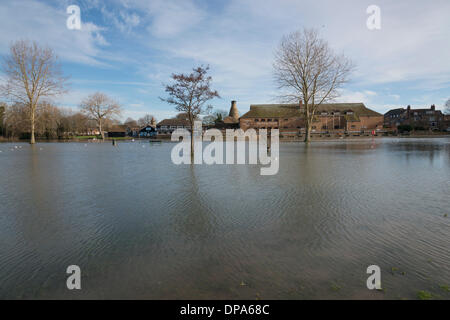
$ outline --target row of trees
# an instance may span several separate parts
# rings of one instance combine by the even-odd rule
[[[0,134],[9,137],[20,137],[29,136],[30,143],[34,145],[36,136],[51,138],[66,136],[70,134],[82,134],[90,131],[94,128],[98,129],[104,140],[104,131],[114,124],[118,124],[117,117],[123,112],[120,104],[103,93],[99,92],[93,93],[81,101],[79,113],[58,108],[51,103],[52,98],[67,92],[67,82],[68,78],[63,75],[61,66],[53,50],[47,47],[40,47],[36,42],[18,41],[10,46],[10,54],[5,57],[1,66],[6,79],[4,83],[0,85],[0,95],[11,100],[12,104],[8,106],[4,103],[0,107]],[[142,125],[149,124],[153,118],[150,114],[135,122]],[[127,119],[129,125],[134,124],[132,119]]]
[[[142,127],[152,124],[157,120],[151,115],[147,115],[137,120],[129,118],[123,123],[109,115],[107,115],[97,119],[89,112],[83,110],[79,111],[74,111],[70,109],[60,108],[49,102],[41,102],[36,106],[35,115],[35,121],[34,130],[35,136],[44,139],[55,139],[68,138],[81,135],[90,135],[99,130],[99,122],[101,123],[102,131],[107,131],[118,125],[123,125],[128,128]],[[30,108],[26,105],[22,103],[15,103],[10,105],[4,104],[0,105],[0,134],[7,138],[20,138],[31,139],[30,124]],[[84,104],[91,110],[92,104],[88,103],[89,97],[84,100]],[[100,111],[100,116],[104,113]]]
[[[327,42],[319,37],[318,32],[312,29],[306,29],[290,34],[283,38],[275,55],[274,70],[274,78],[282,92],[281,96],[282,100],[296,103],[303,102],[306,127],[305,142],[309,142],[313,120],[319,106],[323,103],[333,99],[337,96],[339,88],[348,81],[348,77],[353,68],[352,62],[343,55],[336,55],[330,48]],[[17,113],[22,113],[29,118],[30,131],[30,143],[35,143],[35,132],[46,131],[48,126],[39,127],[44,122],[42,115],[53,110],[48,100],[67,91],[67,78],[63,76],[60,65],[54,52],[49,48],[41,48],[37,44],[19,40],[10,47],[10,55],[5,58],[2,69],[6,77],[6,83],[0,86],[0,93],[14,100],[12,109],[17,108]],[[160,99],[174,106],[176,110],[185,113],[192,126],[195,119],[211,110],[208,100],[220,97],[216,90],[211,89],[212,78],[208,74],[209,67],[197,67],[189,74],[171,74],[172,83],[164,85],[167,96]],[[81,112],[95,122],[103,137],[103,130],[107,122],[121,113],[121,106],[115,101],[101,93],[94,93],[84,99],[80,105]],[[210,122],[226,115],[219,112],[215,119],[209,118]],[[52,128],[58,122],[50,121]],[[192,157],[194,152],[192,141],[191,146]]]

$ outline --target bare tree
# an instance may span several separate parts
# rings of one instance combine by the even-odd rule
[[[283,38],[275,55],[275,61],[273,65],[274,71],[274,78],[278,85],[279,89],[283,90],[281,97],[284,101],[298,103],[302,100],[304,107],[305,129],[306,129],[305,142],[309,142],[313,120],[318,107],[323,103],[330,101],[338,96],[338,90],[342,85],[348,81],[348,77],[353,68],[352,62],[343,55],[336,55],[330,48],[327,42],[319,37],[318,31],[314,29],[305,29],[289,34]]]
[[[4,124],[5,116],[7,105],[4,103],[0,102],[0,135],[3,136],[4,134]]]
[[[27,41],[17,41],[10,46],[10,54],[4,58],[2,69],[6,77],[6,83],[0,87],[1,92],[16,102],[20,102],[27,106],[29,110],[31,133],[30,143],[35,144],[35,138],[36,108],[41,98],[47,98],[66,92],[65,87],[67,78],[63,77],[60,65],[52,49],[45,47],[41,47],[35,42],[31,43]]]
[[[193,72],[189,74],[172,74],[171,78],[175,83],[171,85],[165,85],[165,90],[169,96],[168,98],[159,98],[163,101],[175,105],[176,110],[187,114],[191,129],[193,132],[195,118],[196,119],[201,114],[207,113],[213,108],[209,105],[205,106],[206,102],[216,97],[220,97],[217,91],[211,89],[211,85],[212,77],[207,75],[209,67],[205,68],[201,66],[193,69]],[[191,138],[191,158],[194,158],[194,146],[193,133],[192,131]]]
[[[202,118],[202,123],[205,125],[213,125],[217,122],[214,121],[216,121],[216,117],[213,115],[207,115]]]
[[[28,133],[30,128],[29,125],[29,108],[22,103],[15,103],[7,107],[5,114],[4,125],[4,131],[6,137],[19,137],[23,136]]]
[[[189,118],[188,114],[184,112],[181,112],[177,114],[173,117],[173,119],[184,120],[188,120]],[[198,119],[198,117],[197,117],[194,119]]]
[[[36,119],[35,132],[37,136],[41,136],[47,139],[54,138],[57,136],[58,124],[61,118],[61,113],[59,109],[51,103],[47,102],[42,102],[38,104],[36,111]]]
[[[450,115],[450,99],[448,99],[445,104],[445,108],[444,111],[445,113]]]
[[[99,92],[90,95],[83,100],[80,105],[81,111],[95,121],[99,130],[101,134],[102,140],[104,140],[104,134],[103,130],[105,126],[110,124],[113,118],[121,114],[121,106],[117,102],[110,98],[106,94]]]
[[[130,117],[128,117],[124,122],[123,124],[128,128],[133,128],[138,126],[138,122],[132,118]]]
[[[139,119],[138,118],[138,122],[139,126],[143,127],[146,126],[155,125],[156,123],[156,119],[153,115],[147,114],[146,115]]]

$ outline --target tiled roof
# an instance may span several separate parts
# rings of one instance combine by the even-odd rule
[[[157,126],[190,126],[190,124],[188,120],[180,119],[164,119],[157,124]]]
[[[385,116],[397,115],[402,114],[407,110],[403,108],[396,108],[398,109],[393,109],[389,110],[386,114],[385,112]]]
[[[110,132],[126,132],[126,126],[121,125],[118,125],[114,126],[109,130],[107,131]]]
[[[280,118],[303,117],[303,111],[299,109],[299,104],[263,104],[261,105],[251,105],[250,110],[240,118]],[[360,116],[383,116],[379,113],[369,109],[362,103],[330,103],[328,104],[321,104],[317,109],[316,113],[318,116],[322,112],[342,112],[342,114],[349,111],[353,111],[354,115],[345,115],[353,118],[357,118]]]

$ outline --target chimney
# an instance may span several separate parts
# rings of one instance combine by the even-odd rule
[[[299,109],[302,109],[303,105],[303,101],[301,99],[299,102]]]
[[[231,106],[229,114],[229,117],[233,118],[234,120],[238,120],[239,118],[239,113],[236,105],[236,101],[234,100],[232,101],[231,102]]]
[[[435,104],[431,105],[431,110],[434,111],[435,111],[435,105],[433,105]]]

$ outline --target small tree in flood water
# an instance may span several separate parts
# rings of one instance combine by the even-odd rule
[[[174,105],[177,111],[183,112],[186,114],[190,124],[191,130],[191,158],[194,158],[194,139],[193,135],[194,121],[202,114],[209,112],[212,108],[211,106],[205,106],[206,102],[216,97],[220,97],[217,91],[211,90],[211,76],[207,76],[208,68],[198,67],[193,69],[193,72],[187,75],[185,74],[172,74],[171,78],[175,83],[171,85],[165,85],[165,91],[168,93],[169,97],[165,98],[161,98],[161,100]]]
[[[103,93],[99,92],[90,95],[81,102],[80,107],[82,112],[90,117],[91,119],[96,121],[99,131],[100,131],[102,140],[104,140],[104,135],[103,128],[105,121],[121,114],[121,106],[115,101]]]
[[[304,108],[305,128],[306,132],[304,141],[309,143],[314,116],[317,109],[321,104],[335,98],[338,94],[337,89],[347,82],[349,74],[353,67],[352,62],[344,56],[334,54],[326,41],[320,38],[317,31],[313,29],[303,29],[305,30],[292,33],[283,38],[275,56],[274,69],[274,76],[279,88],[285,90],[281,96],[284,101],[298,103],[303,102]]]

